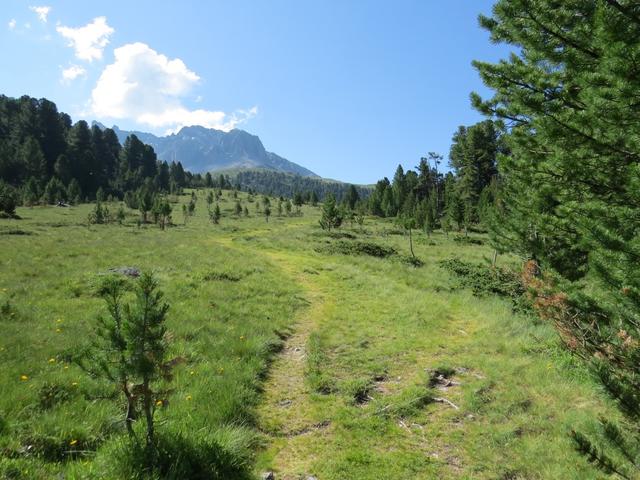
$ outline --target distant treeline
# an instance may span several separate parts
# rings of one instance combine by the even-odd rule
[[[26,96],[16,99],[1,95],[0,100],[0,180],[14,188],[23,203],[30,204],[40,202],[51,203],[59,201],[82,201],[95,199],[98,193],[123,199],[125,193],[137,190],[144,186],[157,191],[174,191],[194,183],[194,176],[184,170],[180,162],[167,163],[158,160],[153,148],[143,143],[134,135],[129,136],[122,146],[111,128],[103,130],[95,125],[91,127],[84,120],[73,124],[69,115],[59,112],[54,102],[44,99],[37,99]]]
[[[308,198],[322,199],[331,192],[338,200],[342,199],[349,188],[349,184],[265,170],[242,171],[232,175],[193,174],[185,170],[180,161],[174,162],[159,161],[153,148],[145,144],[132,134],[121,145],[114,131],[94,125],[90,126],[82,120],[73,124],[69,115],[59,112],[54,102],[30,97],[11,98],[0,94],[0,196],[10,196],[12,204],[19,203],[25,204],[90,201],[110,197],[124,199],[127,193],[153,192],[174,193],[185,187],[200,188],[230,188],[292,198],[298,194]],[[365,187],[356,187],[360,198],[366,198],[371,190]]]
[[[378,181],[368,199],[367,205],[369,213],[383,217],[396,217],[399,222],[411,228],[425,229],[428,233],[436,228],[466,230],[472,226],[482,224],[487,225],[494,206],[497,193],[497,157],[507,152],[500,130],[491,120],[487,120],[468,127],[462,126],[454,133],[449,158],[450,171],[444,174],[439,170],[444,157],[434,152],[421,159],[415,169],[406,171],[399,165],[391,181],[387,178]]]
[[[349,190],[351,184],[311,177],[305,177],[293,174],[259,169],[240,171],[230,176],[233,183],[241,185],[243,190],[249,190],[260,193],[293,198],[296,193],[308,195],[312,192],[321,200],[331,193],[338,201],[342,200]],[[371,193],[371,187],[355,186],[360,198],[367,198]]]

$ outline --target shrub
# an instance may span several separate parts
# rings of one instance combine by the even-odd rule
[[[396,254],[396,250],[391,247],[388,247],[376,244],[372,242],[356,241],[340,241],[331,243],[316,250],[330,254],[334,253],[348,255],[366,255],[380,258],[384,258]]]
[[[336,202],[333,194],[329,193],[325,199],[322,209],[322,216],[319,222],[322,229],[330,231],[333,228],[338,228],[342,223],[342,216],[339,210],[336,206]]]
[[[461,244],[472,245],[483,245],[484,242],[481,239],[467,236],[459,235],[457,235],[452,239],[456,242]]]
[[[480,264],[476,264],[456,259],[450,259],[439,262],[440,266],[454,275],[460,282],[462,287],[471,289],[476,296],[481,296],[489,294],[493,294],[510,299],[517,310],[526,310],[530,309],[530,303],[527,298],[526,293],[526,289],[519,274],[509,269]]]
[[[14,216],[16,207],[18,203],[18,198],[16,190],[10,185],[1,180],[0,181],[0,211],[10,216]]]

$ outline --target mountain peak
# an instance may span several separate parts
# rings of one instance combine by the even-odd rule
[[[160,160],[169,161],[180,161],[185,168],[194,173],[212,172],[219,170],[246,168],[262,168],[275,171],[291,173],[309,177],[319,177],[315,173],[274,153],[267,151],[258,136],[240,129],[233,129],[228,132],[196,125],[182,127],[177,133],[161,137],[148,133],[136,131],[123,131],[114,126],[113,129],[122,143],[131,134],[135,134],[141,141],[152,146],[156,152]],[[92,122],[102,128],[106,128],[98,122]]]

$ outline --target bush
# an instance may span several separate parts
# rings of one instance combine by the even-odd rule
[[[526,289],[519,274],[509,269],[480,264],[476,264],[456,259],[450,259],[439,262],[440,266],[454,275],[459,280],[462,287],[471,289],[476,296],[481,296],[489,294],[493,294],[510,299],[517,310],[526,310],[530,309],[530,303],[527,299],[526,294]]]
[[[14,216],[16,207],[18,203],[18,196],[16,190],[10,185],[1,180],[0,181],[0,212],[3,212],[9,216]]]
[[[350,255],[366,255],[380,258],[384,258],[396,254],[396,250],[393,248],[380,245],[372,242],[356,241],[345,241],[341,240],[327,245],[316,250],[322,253]]]
[[[401,262],[413,267],[418,268],[423,266],[424,262],[420,259],[417,257],[409,255],[403,255],[399,257]]]
[[[88,222],[91,224],[102,224],[109,223],[110,218],[110,214],[108,208],[102,206],[100,202],[98,201],[95,206],[93,211],[88,215]]]
[[[203,280],[208,281],[220,281],[237,282],[241,280],[242,276],[238,274],[224,271],[213,271],[208,273],[203,276]]]
[[[484,243],[481,239],[467,236],[457,235],[453,237],[453,240],[458,243],[468,245],[483,245]]]

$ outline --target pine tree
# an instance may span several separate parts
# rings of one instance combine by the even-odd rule
[[[188,211],[187,205],[186,204],[182,204],[183,223],[186,226],[189,216]],[[210,210],[209,213],[211,213]]]
[[[221,218],[221,211],[218,203],[216,203],[214,208],[212,212],[210,212],[210,219],[213,224],[218,224]]]
[[[67,198],[72,202],[76,204],[80,203],[80,199],[82,198],[82,194],[79,183],[76,179],[71,179],[67,187]]]
[[[322,229],[330,231],[333,228],[337,228],[341,225],[342,221],[342,217],[336,205],[335,197],[330,192],[325,198],[322,208],[322,214],[321,218],[319,222]]]
[[[29,178],[22,188],[22,203],[27,206],[31,206],[36,205],[40,197],[40,191],[38,187],[38,182],[33,178]]]
[[[404,204],[405,198],[408,192],[404,171],[402,166],[398,164],[392,183],[392,191],[393,203],[387,201],[388,206],[385,212],[387,216],[394,216],[398,213],[398,209],[401,209]]]
[[[81,120],[74,125],[69,134],[69,147],[67,151],[71,178],[76,178],[80,184],[82,190],[88,197],[92,198],[98,187],[98,168],[93,150],[91,132],[86,122]]]
[[[123,303],[124,283],[121,279],[108,279],[102,287],[101,292],[107,304],[110,316],[99,320],[98,341],[93,349],[92,364],[84,367],[93,375],[99,375],[112,381],[126,401],[125,423],[131,439],[137,443],[133,423],[140,417],[144,421],[145,431],[144,449],[147,469],[152,472],[156,460],[155,425],[154,417],[157,402],[166,394],[158,389],[160,382],[169,380],[171,362],[167,361],[166,329],[165,322],[169,305],[163,301],[163,293],[159,291],[157,282],[151,274],[144,272],[135,285],[135,302],[131,305]],[[99,362],[94,362],[97,355]]]
[[[14,216],[18,201],[17,194],[15,188],[0,179],[0,211],[9,216]]]
[[[436,227],[436,199],[437,193],[433,190],[429,195],[424,201],[424,210],[425,214],[424,221],[424,229],[429,237]]]
[[[474,106],[504,122],[510,132],[507,141],[510,153],[499,158],[500,188],[493,213],[492,238],[498,249],[515,252],[529,259],[527,280],[540,313],[555,322],[567,347],[585,360],[608,393],[615,399],[626,418],[624,426],[603,420],[601,432],[608,446],[604,450],[595,446],[601,442],[576,431],[573,435],[577,447],[597,465],[626,479],[640,475],[640,387],[637,380],[640,376],[640,334],[637,320],[640,315],[640,278],[637,274],[638,236],[636,229],[640,215],[640,190],[638,186],[640,113],[636,107],[640,81],[640,17],[636,3],[618,0],[596,1],[498,0],[491,17],[481,17],[481,24],[490,32],[492,41],[510,43],[518,53],[497,64],[475,62],[483,80],[496,94],[486,101],[473,94]]]
[[[124,222],[126,218],[126,214],[124,209],[121,204],[121,206],[119,206],[116,216],[116,218],[118,222],[119,225],[122,225]]]
[[[147,223],[147,216],[149,212],[153,209],[154,203],[154,193],[151,187],[146,185],[139,189],[137,196],[137,204],[141,214],[143,223]]]
[[[468,127],[460,127],[453,137],[450,155],[450,164],[458,178],[457,185],[460,198],[464,205],[466,223],[475,223],[479,222],[478,205],[482,191],[487,187],[497,174],[497,168],[496,163],[498,155],[505,152],[504,143],[494,122],[489,119]]]
[[[384,189],[383,194],[381,201],[380,207],[385,217],[395,217],[398,211],[397,206],[392,188],[388,187],[389,188]]]
[[[66,189],[60,180],[56,177],[51,177],[51,178],[45,187],[42,198],[43,202],[47,204],[52,204],[65,201],[67,196]]]
[[[447,192],[446,203],[446,208],[445,215],[449,225],[456,225],[459,232],[464,225],[465,215],[465,206],[460,196],[457,188],[452,188]]]
[[[139,208],[138,199],[138,197],[136,193],[129,191],[127,191],[124,196],[124,202],[127,207],[133,210],[135,210]]]
[[[416,228],[416,205],[414,193],[410,192],[406,198],[402,208],[398,215],[396,220],[398,224],[408,232],[409,236],[410,252],[412,257],[415,258],[413,247],[412,230]]]
[[[354,185],[349,185],[346,193],[344,199],[345,204],[349,210],[353,211],[357,203],[360,199],[358,192]]]
[[[160,227],[163,231],[171,222],[171,218],[172,208],[169,202],[165,196],[157,195],[154,201],[154,205],[152,210],[154,215],[154,220]]]
[[[300,214],[300,209],[304,202],[302,195],[300,192],[295,192],[293,196],[293,205],[296,206],[296,212]]]
[[[39,185],[43,185],[47,177],[47,165],[39,144],[33,137],[29,137],[24,142],[19,152],[20,160],[25,166],[26,171],[25,174],[27,178],[33,178],[37,181]]]

